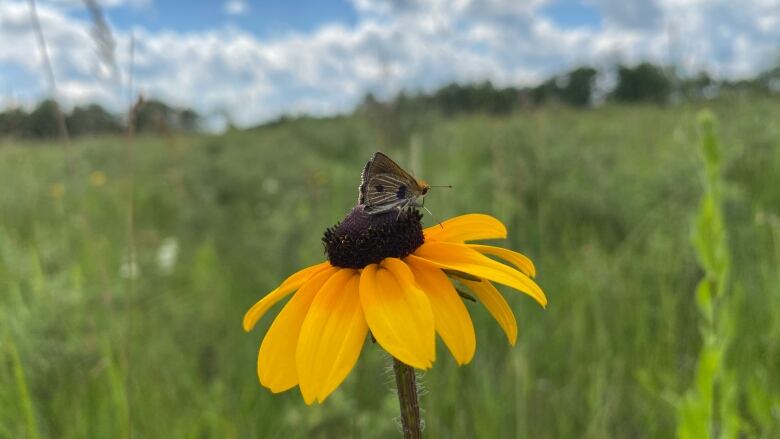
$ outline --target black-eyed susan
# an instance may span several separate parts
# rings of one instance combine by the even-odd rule
[[[250,331],[271,306],[295,292],[272,323],[260,346],[257,368],[260,383],[275,393],[298,386],[307,404],[324,401],[345,379],[355,364],[370,332],[378,344],[397,360],[415,368],[429,369],[435,360],[435,334],[439,335],[458,364],[467,364],[473,357],[477,343],[471,318],[452,278],[469,289],[499,323],[511,344],[515,344],[517,329],[514,313],[493,283],[503,284],[528,294],[544,307],[548,303],[544,293],[533,280],[535,269],[530,259],[519,253],[499,247],[468,243],[472,241],[506,238],[507,230],[500,221],[487,215],[477,214],[462,215],[423,230],[417,210],[394,211],[370,216],[360,204],[341,223],[326,231],[323,240],[329,260],[298,271],[255,304],[244,316],[243,325],[246,331]],[[505,264],[487,256],[497,257],[510,264]]]

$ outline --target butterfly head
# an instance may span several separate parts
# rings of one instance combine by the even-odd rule
[[[425,196],[428,192],[431,187],[425,180],[420,180],[419,182],[418,180],[419,189],[421,196]]]

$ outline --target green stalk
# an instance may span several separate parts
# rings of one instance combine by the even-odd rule
[[[4,328],[3,332],[4,344],[6,344],[8,353],[10,355],[19,397],[27,427],[27,437],[34,439],[38,439],[40,436],[38,431],[36,419],[32,400],[19,353],[13,340],[9,333],[8,328]]]
[[[420,414],[416,381],[414,369],[394,358],[393,365],[401,416],[401,423],[405,439],[418,439],[422,437],[422,424]]]
[[[723,208],[722,154],[715,132],[715,121],[711,113],[705,112],[700,115],[701,149],[704,167],[703,179],[704,193],[694,225],[692,239],[700,265],[704,274],[696,289],[695,295],[700,315],[699,329],[703,339],[693,383],[677,404],[678,417],[677,436],[681,439],[695,439],[703,437],[718,438],[736,438],[739,434],[739,420],[735,390],[738,386],[735,376],[726,363],[726,353],[733,338],[729,328],[733,327],[733,292],[727,291],[731,256],[728,244],[726,224]]]

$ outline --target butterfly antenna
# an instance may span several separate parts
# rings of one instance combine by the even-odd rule
[[[435,187],[444,188],[448,188],[452,189],[454,187],[451,185],[430,185],[428,186],[432,188]]]
[[[438,222],[439,226],[443,228],[443,226],[440,221],[437,220],[437,219],[428,208],[424,206],[424,203],[419,206],[421,207]]]

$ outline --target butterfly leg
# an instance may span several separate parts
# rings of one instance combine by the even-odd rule
[[[404,205],[400,205],[397,207],[398,211],[397,217],[396,220],[397,222],[403,212],[405,206]]]
[[[398,208],[398,215],[396,221],[399,219],[404,210],[409,208],[410,205],[412,205],[413,201],[412,199],[407,199],[402,202],[402,203],[398,205],[397,210]]]

